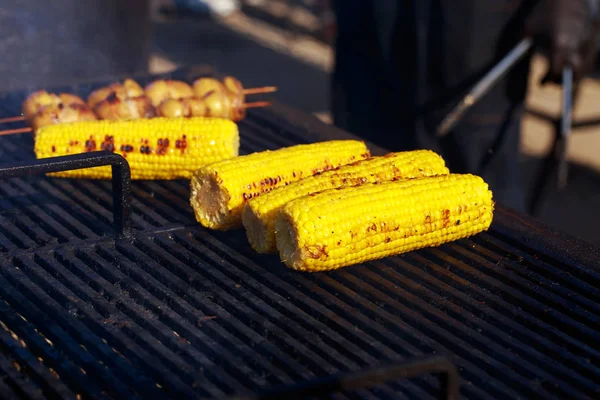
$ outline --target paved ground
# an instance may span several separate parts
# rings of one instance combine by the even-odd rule
[[[237,76],[247,85],[277,85],[280,89],[274,98],[307,112],[313,113],[328,121],[328,75],[331,68],[331,49],[321,41],[315,40],[309,35],[294,35],[264,18],[258,18],[250,12],[233,16],[218,22],[206,20],[176,19],[159,17],[154,26],[154,49],[151,67],[152,71],[163,71],[181,65],[208,63],[222,71]],[[545,188],[545,198],[536,216],[546,223],[600,245],[600,215],[595,208],[600,202],[600,159],[597,155],[600,144],[600,126],[576,131],[571,142],[570,155],[570,180],[566,189],[559,191],[552,186]],[[533,184],[541,167],[540,157],[545,156],[551,143],[551,129],[547,123],[528,116],[524,121],[523,151],[523,180],[533,193]],[[536,83],[544,67],[543,60],[536,59],[532,76],[529,103],[532,107],[553,114],[558,114],[560,93],[557,88],[540,88]],[[600,94],[600,84],[588,80],[584,86],[582,96],[575,113],[576,118],[600,118],[600,107],[596,107]]]

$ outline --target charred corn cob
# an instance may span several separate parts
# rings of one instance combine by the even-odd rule
[[[271,151],[259,152],[212,164],[199,169],[194,175],[191,182],[191,202],[197,221],[206,227],[219,230],[227,230],[241,225],[241,211],[247,201],[271,190],[319,172],[335,168],[371,156],[364,142],[351,140],[341,140],[294,146]]]
[[[196,170],[201,166],[237,156],[239,149],[239,136],[237,126],[234,122],[222,119],[199,118],[181,119],[156,118],[125,121],[117,121],[103,120],[51,125],[40,128],[36,133],[34,149],[37,158],[41,158],[103,150],[118,153],[127,158],[130,166],[132,179],[189,179]],[[50,174],[50,176],[76,178],[111,179],[111,167],[106,166]]]
[[[408,179],[439,175],[445,175],[449,173],[444,161],[438,154],[428,150],[418,150],[406,152],[392,153],[382,157],[375,157],[360,161],[309,177],[280,188],[248,201],[242,212],[242,219],[250,245],[259,253],[271,253],[277,251],[275,241],[275,218],[278,210],[288,202],[299,197],[329,189],[356,186],[367,183],[375,183],[399,179]]]
[[[427,247],[435,246],[472,235],[488,229],[492,221],[494,204],[487,184],[479,176],[451,174],[443,176],[369,184],[337,190],[333,189],[296,199],[286,204],[277,215],[275,226],[277,248],[284,263],[290,268],[309,272],[329,270]]]

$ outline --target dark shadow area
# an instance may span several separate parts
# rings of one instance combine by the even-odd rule
[[[156,23],[153,28],[154,35],[153,40],[155,50],[174,62],[186,65],[209,64],[221,73],[235,75],[246,87],[274,85],[280,89],[269,97],[306,112],[315,112],[329,109],[328,93],[329,81],[328,74],[279,52],[261,45],[215,22],[203,19],[180,19],[176,21]]]
[[[534,217],[553,227],[560,229],[570,234],[580,237],[593,244],[600,244],[600,233],[597,229],[600,219],[600,213],[597,212],[597,208],[600,203],[600,174],[592,168],[576,163],[569,163],[568,185],[560,191],[557,187],[557,180],[556,171],[551,173],[543,190],[542,197]],[[538,177],[543,164],[542,159],[524,156],[522,160],[522,169],[523,173],[522,180],[526,185],[531,197],[533,193],[533,184]]]

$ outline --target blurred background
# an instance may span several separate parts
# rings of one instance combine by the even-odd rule
[[[246,87],[272,85],[279,87],[274,99],[313,115],[326,123],[332,122],[329,106],[330,86],[336,25],[327,0],[85,0],[54,0],[51,5],[33,0],[0,0],[0,53],[3,57],[0,67],[0,91],[28,90],[140,73],[161,73],[185,66],[207,64],[221,73],[236,76]],[[528,112],[522,122],[523,132],[521,137],[523,177],[529,196],[540,193],[541,201],[534,216],[552,226],[599,245],[600,200],[600,83],[593,74],[583,81],[574,113],[574,121],[585,125],[574,130],[569,145],[569,181],[565,189],[557,190],[554,178],[544,189],[536,188],[535,183],[551,150],[554,133],[551,119],[560,115],[560,88],[556,86],[540,86],[539,82],[546,68],[544,57],[534,55],[527,99]]]

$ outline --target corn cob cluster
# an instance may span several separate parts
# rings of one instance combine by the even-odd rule
[[[34,150],[38,159],[42,158],[104,150],[120,154],[127,158],[130,166],[132,179],[190,179],[194,171],[205,165],[238,156],[239,147],[239,135],[237,125],[231,120],[206,118],[173,119],[165,118],[155,118],[124,121],[101,120],[69,123],[44,126],[36,132]],[[106,166],[50,174],[59,177],[102,179],[111,179],[111,168]]]
[[[279,187],[326,170],[333,169],[370,156],[369,150],[363,142],[351,140],[340,140],[288,147],[273,151],[266,151],[238,157],[204,166],[195,173],[191,181],[191,202],[197,221],[207,228],[223,230],[241,226],[241,214],[244,204],[249,200]]]
[[[271,152],[261,152],[204,166],[192,178],[191,202],[199,222],[205,227],[224,230],[236,227],[243,223],[249,243],[259,253],[279,252],[282,261],[290,268],[310,272],[330,270],[465,238],[488,229],[493,219],[494,202],[487,184],[479,177],[468,174],[451,174],[442,158],[434,152],[426,150],[392,153],[382,157],[372,157],[361,142],[339,141],[292,147]]]
[[[409,179],[440,175],[445,175],[449,173],[444,161],[437,153],[426,150],[392,153],[382,157],[374,157],[306,178],[252,199],[248,201],[243,210],[242,219],[247,234],[248,240],[254,250],[260,253],[271,253],[277,251],[275,240],[275,217],[282,206],[294,199],[329,189],[361,185],[367,183],[378,183],[398,179]]]

